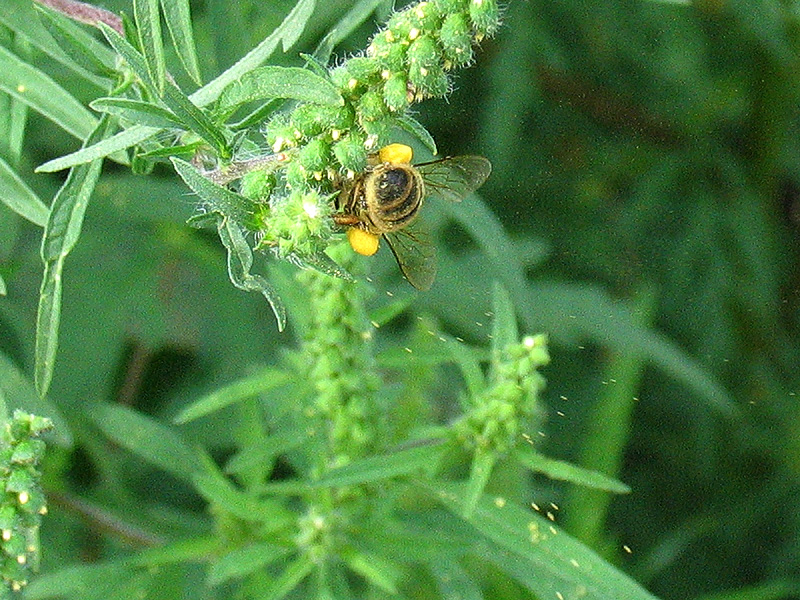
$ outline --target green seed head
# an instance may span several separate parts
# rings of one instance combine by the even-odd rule
[[[392,74],[385,82],[383,90],[383,99],[390,111],[401,111],[407,107],[413,98],[409,98],[408,81],[406,77],[402,74]]]
[[[298,161],[308,172],[319,173],[323,171],[328,167],[330,160],[330,144],[322,138],[318,137],[308,142],[298,153]]]
[[[469,5],[469,15],[476,33],[480,36],[494,34],[499,27],[500,23],[500,14],[498,5],[496,0],[470,0]]]
[[[375,121],[381,119],[387,115],[388,109],[381,94],[377,91],[367,91],[362,97],[358,105],[357,113],[362,123],[365,121]]]
[[[333,144],[332,148],[335,157],[343,169],[356,173],[360,173],[366,167],[367,153],[365,146],[365,139],[359,134],[355,132],[350,132]]]
[[[466,17],[463,13],[456,13],[448,16],[442,24],[439,37],[447,67],[449,68],[466,66],[471,60],[473,56],[471,32],[469,24]]]

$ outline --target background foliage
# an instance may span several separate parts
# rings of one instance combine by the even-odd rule
[[[445,154],[474,153],[489,157],[496,169],[481,192],[494,217],[478,203],[433,208],[439,224],[441,264],[437,283],[428,294],[411,293],[386,255],[370,261],[375,294],[370,309],[390,311],[399,297],[409,308],[376,333],[378,351],[391,355],[415,343],[417,318],[482,349],[489,344],[492,279],[507,287],[523,332],[548,332],[551,352],[540,450],[617,477],[634,490],[615,499],[542,478],[526,484],[524,497],[540,506],[558,505],[557,522],[662,598],[790,598],[800,596],[800,513],[797,509],[800,413],[797,408],[800,148],[797,138],[798,7],[796,2],[703,0],[692,4],[627,0],[516,0],[505,7],[504,25],[493,40],[484,40],[474,67],[461,73],[450,97],[420,104],[418,116]],[[171,480],[113,444],[101,432],[108,404],[125,405],[168,424],[190,401],[276,362],[292,344],[292,306],[303,299],[287,297],[290,331],[279,335],[265,300],[230,286],[217,240],[185,227],[195,203],[182,182],[166,167],[145,178],[108,162],[87,214],[82,236],[66,263],[61,338],[50,398],[62,415],[44,473],[52,507],[42,531],[44,574],[76,561],[123,556],[134,548],[183,531],[203,515],[203,502],[178,478]],[[40,229],[0,205],[0,273],[9,293],[0,302],[0,349],[19,369],[32,374],[36,306],[41,278]],[[204,81],[233,64],[280,24],[295,2],[204,1],[191,4]],[[63,180],[60,175],[33,175],[35,166],[79,148],[75,139],[31,112],[20,156],[3,155],[42,198],[51,198]],[[224,461],[247,431],[240,412],[225,411],[180,427],[180,434]],[[100,93],[12,33],[19,26],[2,7],[3,44],[50,74],[84,103]],[[400,362],[421,380],[422,396],[445,420],[462,377],[454,367]],[[321,1],[295,49],[274,59],[280,64],[301,65],[297,52],[312,50],[352,3]],[[392,7],[386,2],[334,50],[339,57],[361,49]],[[486,598],[528,597],[522,589],[487,585]],[[269,271],[278,282],[295,269],[278,264]],[[131,12],[129,2],[108,0],[106,9]],[[105,523],[106,510],[130,528]],[[6,126],[8,149],[18,132]],[[189,572],[202,586],[203,571]]]

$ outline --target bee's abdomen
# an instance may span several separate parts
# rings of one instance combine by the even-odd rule
[[[379,218],[388,229],[399,229],[408,224],[415,216],[419,209],[422,196],[422,181],[409,168],[389,166],[376,174],[374,192],[375,210]]]

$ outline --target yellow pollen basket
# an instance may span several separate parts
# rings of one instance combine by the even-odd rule
[[[347,229],[346,235],[353,250],[358,253],[367,256],[372,256],[378,251],[380,236],[368,232],[362,229],[355,227]]]
[[[392,143],[380,149],[378,153],[379,159],[381,163],[402,164],[410,164],[413,158],[413,152],[412,148],[406,145],[398,143]]]

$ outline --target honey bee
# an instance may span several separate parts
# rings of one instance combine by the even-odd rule
[[[349,243],[356,252],[369,256],[377,252],[381,238],[385,239],[406,279],[416,289],[424,291],[431,287],[436,273],[436,250],[429,240],[419,215],[424,201],[428,195],[436,195],[446,200],[458,202],[483,184],[491,172],[491,163],[481,156],[464,156],[450,157],[430,162],[412,165],[412,148],[402,144],[390,144],[369,157],[367,168],[351,180],[342,183],[337,203],[340,212],[333,217],[338,225],[345,227]]]

